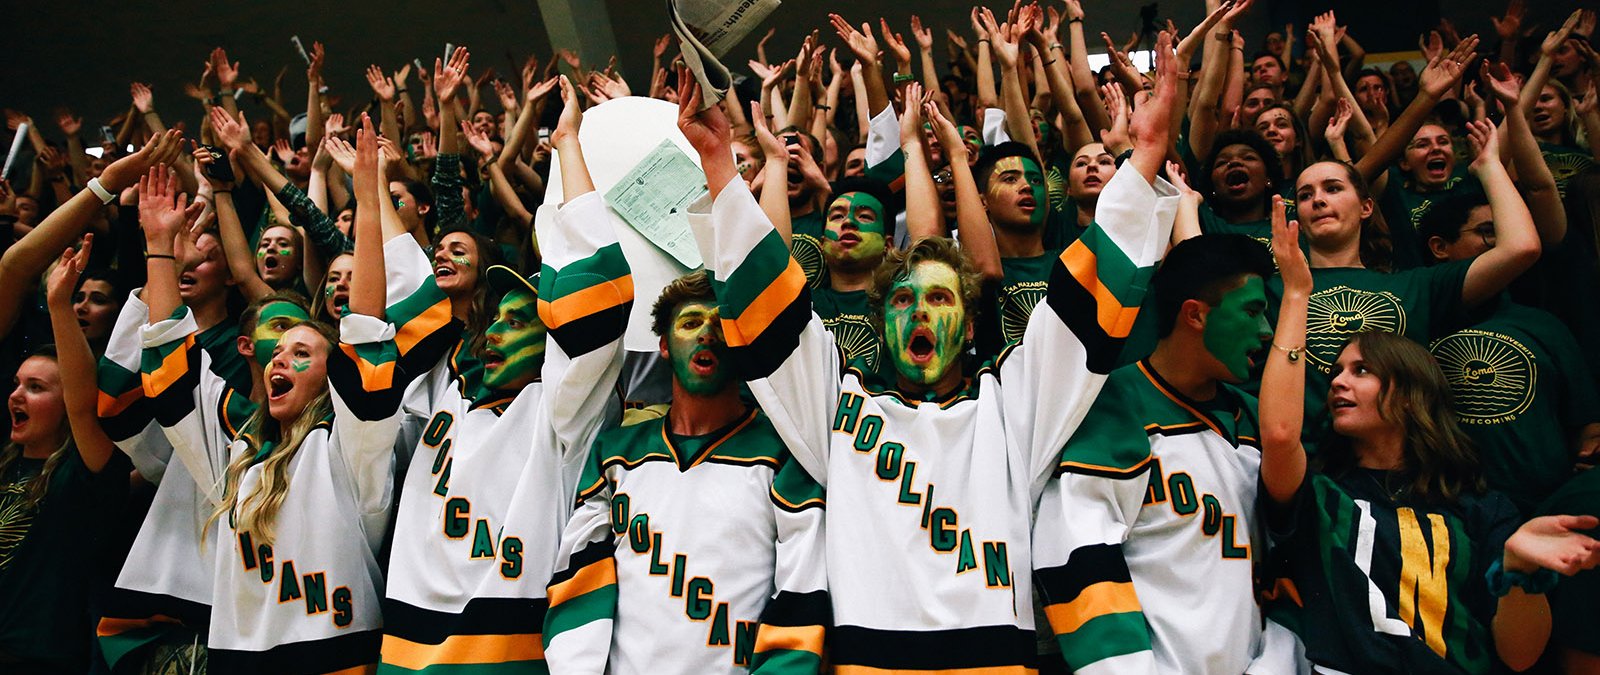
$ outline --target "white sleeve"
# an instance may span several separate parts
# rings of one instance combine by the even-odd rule
[[[981,134],[985,146],[995,146],[1012,140],[1006,130],[1007,115],[1003,109],[997,108],[988,108],[984,110]]]
[[[225,429],[219,405],[234,392],[221,377],[212,372],[209,354],[197,344],[198,325],[186,306],[178,316],[144,326],[139,330],[144,350],[141,375],[144,395],[153,405],[155,418],[171,448],[196,482],[200,493],[214,504],[220,503],[230,456],[230,444],[239,429]]]
[[[868,125],[868,133],[866,147],[865,166],[875,166],[888,160],[896,151],[900,150],[899,133],[899,121],[893,105],[889,105],[881,112],[871,118]]]

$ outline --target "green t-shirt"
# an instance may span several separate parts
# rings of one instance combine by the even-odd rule
[[[801,216],[793,217],[791,221],[792,232],[790,246],[791,255],[797,261],[805,275],[809,285],[812,290],[826,286],[827,271],[821,247],[826,231],[825,214],[820,210]]]
[[[1490,628],[1497,603],[1484,578],[1490,563],[1502,554],[1504,543],[1521,520],[1512,503],[1499,493],[1468,494],[1445,506],[1411,497],[1405,479],[1381,470],[1353,468],[1337,476],[1310,471],[1291,505],[1274,513],[1273,560],[1293,583],[1296,594],[1278,594],[1268,607],[1269,615],[1295,632],[1305,641],[1306,655],[1313,663],[1347,673],[1491,673],[1498,667]]]
[[[837,291],[828,286],[811,291],[811,296],[814,310],[823,323],[832,333],[847,362],[867,371],[877,371],[888,364],[882,339],[870,320],[871,310],[865,290],[847,291]]]
[[[50,477],[45,495],[37,505],[30,504],[27,493],[30,481],[41,472],[47,460],[17,457],[0,476],[0,655],[0,663],[12,658],[37,669],[84,672],[92,634],[87,621],[87,607],[96,560],[108,527],[116,522],[112,515],[126,495],[131,464],[123,454],[117,452],[99,474],[90,472],[75,449],[69,449]],[[0,665],[0,672],[13,666]]]
[[[1553,616],[1552,641],[1557,645],[1600,657],[1600,597],[1600,569],[1591,569],[1563,579],[1548,596]],[[1537,510],[1540,515],[1581,515],[1600,516],[1600,470],[1591,469],[1579,473],[1564,484]],[[1593,537],[1600,537],[1600,528],[1585,533]]]
[[[1458,162],[1453,173],[1441,190],[1421,191],[1412,185],[1407,174],[1396,167],[1389,168],[1387,187],[1378,200],[1378,206],[1388,227],[1393,249],[1393,269],[1400,270],[1421,266],[1424,260],[1424,244],[1419,237],[1418,228],[1422,219],[1436,203],[1456,197],[1482,193],[1481,184],[1467,173],[1465,162]]]
[[[252,384],[248,361],[238,351],[236,342],[239,327],[236,321],[226,320],[198,334],[196,341],[211,357],[211,370],[238,391],[250,392]]]
[[[1468,328],[1435,340],[1429,347],[1451,386],[1462,427],[1477,445],[1484,475],[1490,487],[1506,494],[1524,515],[1533,513],[1535,506],[1571,476],[1573,464],[1571,440],[1581,426],[1600,421],[1600,399],[1585,367],[1579,346],[1569,330],[1547,312],[1513,303],[1503,296]]]
[[[1592,170],[1597,164],[1590,153],[1580,148],[1540,142],[1538,146],[1557,184],[1559,194],[1565,199],[1567,186],[1572,178],[1582,173]]]
[[[1387,273],[1360,268],[1312,268],[1313,291],[1309,299],[1305,351],[1306,360],[1305,417],[1302,438],[1309,452],[1314,450],[1315,441],[1323,436],[1328,422],[1326,398],[1331,381],[1332,367],[1350,337],[1365,331],[1380,331],[1399,334],[1423,345],[1466,324],[1461,294],[1471,259],[1427,267]],[[1267,287],[1272,316],[1276,316],[1283,292],[1281,277],[1268,280]]]

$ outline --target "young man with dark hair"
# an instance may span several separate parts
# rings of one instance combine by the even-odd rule
[[[1060,254],[1060,250],[1047,250],[1044,245],[1044,227],[1050,211],[1050,204],[1045,170],[1027,146],[1014,140],[983,149],[973,171],[983,208],[991,225],[1001,273],[992,298],[984,307],[989,312],[980,342],[980,354],[990,356],[1021,338],[1033,308],[1043,296],[1054,259]],[[979,266],[993,271],[995,265]],[[958,203],[958,209],[971,206]]]
[[[545,624],[545,653],[553,672],[814,673],[820,668],[823,636],[831,616],[824,563],[823,491],[790,456],[770,419],[744,402],[719,320],[719,307],[705,271],[696,271],[666,286],[652,311],[652,328],[660,339],[660,354],[672,364],[672,402],[664,416],[603,433],[595,442],[577,488],[577,507],[567,526],[549,593],[551,606]]]
[[[1271,88],[1279,99],[1282,99],[1288,75],[1285,65],[1279,56],[1270,52],[1264,51],[1258,53],[1253,59],[1250,67],[1252,81],[1255,86]]]
[[[833,199],[824,212],[825,219],[821,251],[827,271],[827,283],[815,288],[812,295],[813,309],[833,334],[848,362],[868,373],[875,372],[886,365],[881,336],[873,329],[871,318],[875,313],[869,307],[868,290],[872,283],[873,271],[879,267],[892,245],[896,223],[893,197],[887,185],[869,178],[849,178],[833,184]]]
[[[1040,597],[1067,666],[1080,672],[1167,672],[1188,664],[1212,672],[1244,672],[1263,651],[1262,618],[1255,600],[1252,549],[1258,542],[1254,515],[1260,458],[1256,400],[1235,386],[1245,382],[1271,340],[1264,281],[1275,273],[1271,255],[1255,239],[1235,233],[1185,239],[1170,251],[1152,282],[1160,340],[1149,358],[1115,370],[1065,449],[1041,500],[1034,531],[1035,569]]]
[[[1429,346],[1453,390],[1457,412],[1463,428],[1475,442],[1489,487],[1507,494],[1525,517],[1532,515],[1536,505],[1570,477],[1576,463],[1593,463],[1600,455],[1600,399],[1577,340],[1562,322],[1548,312],[1513,302],[1507,294],[1473,311],[1468,328],[1438,339]],[[1494,246],[1494,208],[1482,194],[1473,193],[1436,204],[1421,220],[1419,237],[1425,242],[1429,263],[1471,259]]]
[[[1158,82],[1154,97],[1132,115],[1133,155],[1107,185],[1097,207],[1097,222],[1053,262],[1047,286],[1022,339],[992,366],[967,375],[960,356],[973,331],[973,280],[966,258],[947,238],[925,237],[892,258],[881,310],[887,352],[896,372],[893,386],[870,387],[858,373],[843,368],[838,345],[811,309],[805,278],[736,172],[729,151],[729,122],[716,105],[702,110],[703,97],[694,79],[681,71],[679,127],[700,155],[711,193],[687,212],[714,288],[729,355],[798,463],[829,492],[827,532],[828,582],[835,628],[830,643],[830,662],[842,672],[948,672],[957,669],[1021,675],[1035,668],[1030,516],[1059,453],[1102,386],[1137,315],[1148,267],[1165,251],[1176,206],[1177,191],[1156,176],[1169,147],[1177,75],[1170,37],[1164,34],[1156,45]],[[912,210],[937,208],[931,199],[907,204]]]

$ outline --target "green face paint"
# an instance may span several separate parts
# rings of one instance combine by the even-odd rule
[[[1043,225],[1048,209],[1048,188],[1041,166],[1030,157],[1014,157],[1003,158],[996,162],[991,172],[986,191],[986,202],[991,205],[1011,203],[1023,196],[1031,197],[1033,203],[1031,212],[1025,212],[1028,226],[1038,227]],[[1027,185],[1025,195],[1020,191],[1022,185]]]
[[[451,256],[449,260],[457,266],[469,268],[473,266],[473,262],[468,258],[464,256]]]
[[[895,369],[899,375],[919,385],[931,385],[937,382],[953,367],[959,367],[959,357],[965,341],[966,317],[959,276],[949,265],[935,261],[923,261],[914,266],[909,275],[896,280],[889,292],[885,307],[885,341]]]
[[[712,303],[689,302],[679,307],[666,340],[668,353],[676,380],[688,393],[699,396],[707,396],[718,393],[730,385],[730,370],[723,365],[726,353],[720,329],[718,307]]]
[[[251,337],[254,347],[254,358],[258,365],[265,368],[271,360],[272,353],[283,334],[296,325],[310,319],[309,315],[296,304],[279,301],[269,303],[261,308]]]
[[[823,252],[829,261],[865,263],[875,267],[882,258],[886,245],[884,221],[886,210],[881,201],[869,194],[861,192],[850,192],[837,196],[826,211],[826,228],[824,232]]]
[[[291,368],[296,372],[304,372],[310,368],[310,360],[299,359],[291,362]]]
[[[1203,335],[1203,342],[1209,353],[1228,369],[1232,382],[1242,382],[1249,378],[1252,363],[1250,354],[1259,351],[1273,334],[1266,317],[1267,301],[1262,278],[1249,275],[1243,285],[1223,295],[1220,303],[1208,312]]]
[[[518,289],[507,293],[500,302],[495,320],[486,331],[488,343],[484,360],[484,384],[492,389],[517,389],[537,379],[544,359],[545,351],[546,328],[537,315],[535,296],[525,290]]]
[[[293,249],[287,248],[282,248],[278,250],[278,254],[282,256],[289,256],[293,254]]]

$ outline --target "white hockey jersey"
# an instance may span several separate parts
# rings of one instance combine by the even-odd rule
[[[417,294],[437,301],[399,328],[369,316],[351,315],[340,323],[341,344],[329,351],[328,370],[334,414],[306,436],[289,466],[290,487],[276,517],[274,542],[257,541],[250,531],[235,531],[231,513],[216,521],[203,545],[214,550],[212,606],[208,639],[210,669],[231,673],[324,673],[369,666],[377,661],[382,619],[378,603],[383,579],[375,557],[388,525],[392,494],[393,444],[400,425],[399,400],[407,379],[407,359],[431,363],[453,335],[446,298],[430,283]],[[195,347],[193,316],[182,308],[174,317],[143,328],[145,394],[158,405],[158,420],[175,451],[211,504],[220,503],[228,464],[238,453],[250,451],[242,435],[250,431],[229,429],[204,411],[224,395],[228,385],[209,369],[210,355]],[[259,487],[263,469],[259,463],[246,470],[239,483],[240,499]]]
[[[758,401],[796,459],[827,490],[827,564],[835,623],[829,656],[839,673],[979,669],[997,673],[1025,673],[1035,660],[1030,543],[1030,516],[1062,448],[1098,393],[1138,312],[1153,265],[1167,246],[1177,192],[1163,181],[1154,186],[1126,167],[1109,182],[1099,202],[1098,222],[1057,259],[1046,298],[1035,308],[1022,341],[943,400],[915,401],[866,386],[862,374],[846,369],[832,337],[811,309],[803,274],[741,180],[726,186],[714,202],[701,201],[690,207],[690,220],[719,298],[724,334]]]
[[[615,420],[620,409],[612,389],[621,368],[621,339],[633,297],[628,267],[610,228],[599,193],[587,193],[566,204],[538,231],[544,265],[540,280],[540,305],[549,333],[541,379],[515,392],[482,392],[456,366],[472,357],[440,359],[408,395],[405,413],[426,419],[400,495],[384,605],[383,670],[418,672],[436,666],[453,673],[477,667],[492,673],[544,672],[540,633],[547,606],[544,595],[587,449],[600,428]],[[428,260],[409,235],[393,238],[385,246],[390,292],[403,294],[432,277]]]
[[[595,443],[580,484],[577,509],[564,533],[558,571],[550,583],[551,608],[545,628],[546,654],[553,673],[649,673],[699,675],[718,673],[816,673],[830,613],[824,565],[822,489],[793,461],[766,417],[753,409],[729,425],[706,436],[687,438],[670,436],[666,416],[606,432]]]

